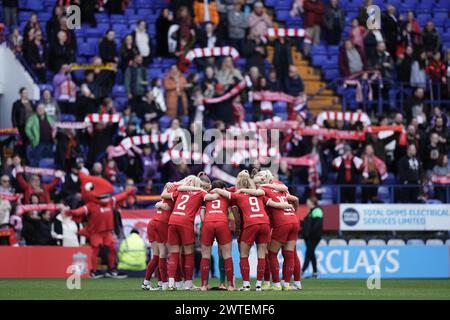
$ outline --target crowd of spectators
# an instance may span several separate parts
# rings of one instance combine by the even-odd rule
[[[78,172],[105,177],[118,190],[136,184],[140,193],[151,194],[158,192],[157,185],[206,170],[204,165],[161,161],[164,153],[175,142],[181,142],[184,150],[198,151],[204,148],[190,140],[180,128],[187,129],[193,136],[196,131],[213,127],[222,131],[244,120],[245,106],[251,104],[251,121],[260,121],[277,116],[272,107],[252,100],[249,88],[236,96],[211,106],[203,104],[203,99],[222,96],[243,80],[251,81],[252,92],[265,90],[285,93],[296,97],[304,94],[305,86],[292,57],[292,49],[300,46],[297,39],[282,38],[268,39],[265,32],[277,22],[261,1],[226,1],[196,0],[192,1],[172,1],[168,7],[163,9],[156,23],[156,36],[153,40],[143,19],[121,41],[121,47],[116,46],[116,32],[108,30],[98,44],[98,54],[89,63],[99,67],[84,71],[83,78],[77,78],[70,65],[77,62],[77,38],[73,30],[68,28],[63,5],[58,3],[49,21],[39,21],[36,14],[32,14],[23,31],[15,27],[17,11],[8,10],[6,23],[12,26],[9,38],[17,53],[24,57],[42,83],[51,82],[53,88],[44,90],[40,101],[30,101],[27,89],[21,88],[11,114],[12,126],[18,129],[19,136],[2,140],[1,192],[24,193],[23,204],[62,202],[73,208],[82,205]],[[447,201],[446,186],[430,186],[431,175],[449,177],[450,118],[445,107],[430,105],[426,98],[431,93],[422,85],[424,76],[448,85],[448,53],[442,56],[439,36],[431,21],[421,30],[412,12],[405,17],[398,17],[393,6],[389,6],[383,17],[383,30],[367,30],[363,27],[367,18],[363,6],[359,17],[354,18],[348,39],[341,39],[345,13],[334,0],[325,6],[321,0],[294,1],[291,15],[303,15],[304,27],[312,37],[312,43],[301,46],[305,57],[311,53],[311,46],[320,43],[322,37],[330,44],[344,43],[338,60],[343,76],[370,69],[379,69],[384,79],[395,75],[399,81],[410,81],[415,93],[406,100],[405,113],[385,114],[371,122],[376,125],[396,125],[405,127],[403,132],[366,133],[366,140],[356,141],[327,140],[319,136],[302,136],[297,133],[285,133],[281,135],[280,151],[283,156],[296,157],[312,154],[319,158],[315,170],[319,177],[314,189],[320,199],[321,186],[329,184],[341,184],[340,202],[380,202],[378,187],[389,173],[394,175],[398,184],[403,185],[406,191],[399,192],[396,201],[417,202],[432,198]],[[62,239],[55,234],[54,219],[47,211],[26,213],[23,220],[23,236],[27,244],[55,244]],[[54,124],[67,114],[82,122],[88,114],[115,114],[120,112],[124,121],[124,134],[119,136],[118,123],[94,123],[88,130],[57,129]],[[108,156],[108,147],[117,145],[127,136],[169,134],[168,144],[152,143],[140,146],[141,151],[113,158]],[[225,45],[234,46],[245,60],[245,65],[236,64],[231,57],[196,59],[191,66],[184,56],[193,47],[213,47]],[[310,168],[287,165],[282,162],[278,174],[280,179],[291,185],[294,194],[300,185],[307,185],[306,192],[298,195],[305,200],[310,189]],[[61,170],[52,181],[43,182],[41,176],[23,174],[22,166],[40,167],[44,159],[54,159],[54,169]],[[176,63],[161,77],[151,78],[148,71],[155,58],[176,58]],[[298,112],[288,104],[288,117],[301,127],[312,126],[316,121],[312,114]],[[125,85],[127,104],[119,108],[111,93],[115,84]],[[363,130],[363,123],[325,122],[325,127],[343,130]],[[78,225],[59,217],[57,229],[68,228],[74,232],[68,241],[81,243],[82,239],[75,236]],[[0,199],[0,224],[8,221],[13,212],[8,200]],[[220,168],[232,175],[244,168],[260,167],[256,161],[239,165],[226,164]],[[123,1],[109,1],[111,12],[121,12],[127,4]],[[133,209],[142,205],[133,198],[124,203],[125,208]],[[363,188],[361,199],[356,198],[355,187],[359,183]],[[160,129],[161,120],[170,117],[169,128]],[[95,15],[89,14],[85,22],[95,26]],[[3,1],[4,8],[14,8],[15,1]],[[267,60],[269,47],[274,47],[273,61]],[[106,10],[99,5],[84,10]],[[113,64],[112,68],[102,68],[105,63]]]

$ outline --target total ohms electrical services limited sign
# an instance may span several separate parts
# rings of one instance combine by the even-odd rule
[[[402,231],[426,230],[435,231],[450,230],[450,204],[375,204],[341,204],[339,209],[340,221],[340,230],[349,231],[372,231],[395,230]]]

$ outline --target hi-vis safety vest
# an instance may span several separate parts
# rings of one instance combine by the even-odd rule
[[[138,271],[145,270],[147,265],[146,260],[147,256],[145,243],[139,235],[135,233],[132,233],[121,243],[118,255],[119,260],[118,269],[123,270]]]

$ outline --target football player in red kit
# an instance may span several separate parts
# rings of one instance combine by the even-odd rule
[[[257,271],[256,291],[262,291],[261,287],[265,269],[265,257],[268,243],[270,242],[270,221],[265,209],[264,203],[266,202],[268,206],[273,206],[277,208],[284,209],[292,208],[292,205],[284,203],[276,203],[269,199],[264,202],[265,194],[263,190],[257,189],[253,181],[247,171],[243,171],[238,175],[236,186],[237,192],[231,193],[222,189],[215,189],[211,191],[235,201],[241,212],[242,217],[243,229],[240,239],[240,265],[243,282],[243,287],[239,290],[244,291],[250,291],[250,277],[249,272],[250,270],[248,258],[251,246],[256,242],[257,246],[257,254],[258,258]]]
[[[273,285],[271,289],[278,290],[290,290],[289,284],[294,270],[295,249],[298,237],[299,227],[298,219],[294,209],[280,209],[268,206],[269,213],[272,229],[271,241],[268,252]],[[254,180],[264,191],[267,199],[277,203],[294,203],[298,208],[298,198],[289,194],[286,187],[280,183],[273,185],[273,176],[268,170],[264,170],[255,175]],[[285,268],[283,268],[283,287],[280,283],[278,253],[281,248],[283,249]]]
[[[161,286],[158,285],[157,289],[167,290],[168,286],[167,265],[167,251],[166,246],[168,235],[168,223],[174,202],[170,199],[164,199],[155,205],[156,213],[147,226],[147,235],[152,247],[153,256],[147,267],[144,281],[142,285],[142,289],[147,290],[151,290],[150,282],[151,276],[158,265],[158,270],[159,278],[161,282]],[[165,187],[163,192],[172,192],[176,191],[178,184],[169,183]]]
[[[228,211],[230,203],[230,199],[219,195],[218,193],[212,193],[205,195],[204,199],[205,203],[205,210],[202,214],[202,219],[203,223],[201,237],[202,250],[201,271],[201,291],[208,291],[207,283],[210,270],[210,266],[211,248],[215,238],[216,238],[224,260],[224,265],[228,283],[228,291],[234,291],[234,275],[233,264],[231,252],[232,244],[232,236],[229,228]],[[224,189],[226,184],[218,179],[212,183],[212,189]]]
[[[80,208],[66,211],[65,214],[71,216],[76,220],[80,221],[87,215],[87,227],[80,232],[88,238],[93,251],[91,259],[91,265],[92,269],[91,274],[91,278],[100,278],[104,276],[114,278],[125,278],[116,269],[116,249],[113,236],[114,224],[114,218],[113,211],[119,203],[135,192],[133,188],[111,197],[110,196],[114,191],[113,186],[106,180],[100,177],[89,176],[80,172],[81,189],[81,193],[86,204]],[[109,251],[108,263],[109,269],[105,275],[101,272],[97,270],[97,262],[99,251],[102,246],[108,247]]]
[[[190,176],[183,186],[179,186],[177,190],[171,193],[165,191],[162,195],[162,199],[172,199],[175,203],[169,219],[168,236],[168,241],[170,256],[169,255],[168,274],[169,279],[168,290],[175,290],[175,278],[180,255],[180,249],[183,248],[184,254],[184,279],[185,277],[184,288],[187,290],[197,289],[193,286],[192,280],[194,268],[194,245],[195,241],[194,224],[194,220],[196,215],[203,203],[203,199],[207,192],[202,188],[203,184],[199,178],[194,176]]]

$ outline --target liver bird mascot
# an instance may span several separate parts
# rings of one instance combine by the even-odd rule
[[[116,269],[116,249],[113,235],[114,229],[114,211],[119,203],[126,199],[130,195],[134,194],[135,190],[131,189],[112,196],[114,189],[112,185],[106,180],[100,177],[87,175],[80,172],[81,192],[85,205],[76,209],[66,211],[66,215],[72,216],[74,220],[80,221],[87,217],[87,226],[79,232],[88,238],[93,251],[91,259],[91,278],[99,278],[103,277],[118,278],[127,277],[119,273]],[[108,270],[105,274],[97,270],[97,262],[99,251],[102,246],[107,247],[109,251],[108,260]]]

